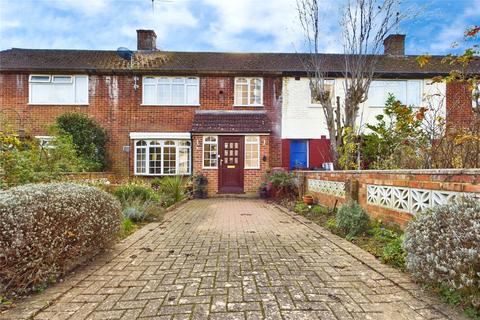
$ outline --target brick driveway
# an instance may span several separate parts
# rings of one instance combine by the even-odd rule
[[[295,218],[271,205],[257,200],[214,199],[191,201],[168,215],[163,223],[149,224],[90,265],[59,284],[31,298],[0,318],[5,319],[19,319],[33,315],[35,319],[260,319],[456,319],[462,318],[423,292],[403,274],[379,263],[369,254],[300,217]]]

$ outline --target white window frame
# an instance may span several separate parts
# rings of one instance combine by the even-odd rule
[[[262,77],[235,77],[234,84],[234,106],[242,107],[243,106],[251,106],[262,107],[263,105],[264,86],[264,82]],[[237,93],[237,81],[240,79],[246,79],[247,83],[247,104],[243,104],[239,103],[236,99]],[[254,79],[259,80],[260,80],[260,103],[256,104],[258,103],[251,104],[250,101],[252,90],[250,82]]]
[[[324,79],[325,85],[329,85],[330,84],[333,86],[332,91],[332,95],[331,100],[335,100],[335,79]],[[313,102],[312,91],[310,87],[310,85],[308,89],[310,93],[310,96],[309,107],[314,108],[322,108],[322,104]],[[309,81],[308,84],[309,86]]]
[[[202,169],[218,169],[218,165],[219,145],[219,140],[218,136],[214,135],[210,135],[206,136],[203,136],[202,143]],[[214,166],[205,166],[205,146],[206,144],[213,145],[217,146],[216,147],[217,152],[216,157],[216,165]],[[215,138],[215,142],[210,141],[206,141],[207,138]]]
[[[142,105],[145,106],[200,106],[200,78],[196,76],[177,76],[179,77],[171,76],[144,76],[142,79]],[[172,96],[173,80],[176,79],[180,79],[180,78],[184,80],[183,84],[184,86],[184,99],[185,103],[172,103]],[[169,103],[160,103],[158,96],[159,85],[168,83],[162,82],[160,81],[168,79],[170,88]],[[145,86],[155,86],[155,103],[145,103]],[[187,103],[187,88],[193,86],[197,87],[197,103]],[[147,84],[145,83],[145,79],[154,79],[156,83]],[[186,81],[189,79],[193,79],[197,80],[196,85],[190,84]]]
[[[31,105],[80,105],[85,106],[89,105],[89,76],[85,74],[63,75],[38,74],[37,74],[29,74],[29,95],[28,100],[29,100],[28,104]],[[50,102],[44,103],[34,102],[31,100],[32,96],[32,90],[31,83],[40,83],[63,84],[73,84],[74,96],[76,95],[76,80],[77,75],[79,77],[86,77],[86,88],[84,94],[86,94],[86,102],[74,102],[68,103]],[[69,77],[71,78],[70,82],[54,82],[54,77]],[[48,77],[48,80],[42,81],[31,79],[34,77]]]
[[[404,82],[406,87],[405,96],[407,100],[408,100],[408,83],[409,81],[418,82],[420,85],[420,104],[421,104],[423,100],[424,86],[424,82],[420,79],[377,79],[379,80],[374,80],[372,81],[381,82]],[[376,105],[372,105],[368,104],[368,98],[366,102],[367,103],[369,108],[385,108],[385,105],[386,101],[385,99],[384,105],[380,106]],[[385,92],[387,95],[391,92],[388,91],[388,87],[387,86]],[[414,108],[420,108],[421,106],[422,105],[415,106],[417,105],[413,105]],[[411,104],[408,104],[408,101],[404,102],[407,106],[411,106]]]
[[[245,144],[244,159],[245,167],[243,168],[248,169],[260,169],[260,145],[261,141],[260,136],[255,136],[247,135],[249,136],[245,136],[244,142]],[[257,144],[258,156],[257,166],[247,166],[247,150],[246,146],[249,145],[254,145]],[[247,138],[256,138],[256,142],[249,142],[248,143]]]
[[[51,149],[55,148],[55,145],[52,145],[52,141],[53,143],[55,138],[54,136],[36,136],[34,137],[38,140],[39,146],[43,149]]]
[[[192,145],[191,140],[181,139],[183,140],[178,140],[165,138],[161,139],[153,139],[139,139],[133,140],[134,150],[134,176],[164,176],[191,175],[192,165]],[[165,145],[165,141],[174,141],[175,153],[175,173],[170,173],[168,174],[164,173],[164,147],[172,147],[172,145]],[[160,173],[150,173],[150,143],[153,141],[159,141],[160,153]],[[179,173],[179,152],[181,148],[185,149],[189,149],[189,154],[188,169],[186,173]],[[146,147],[145,158],[145,164],[146,172],[144,173],[138,172],[137,167],[137,150]],[[146,146],[137,146],[137,142],[144,141],[146,142]],[[179,145],[179,142],[184,142],[188,141],[189,145],[185,146]]]

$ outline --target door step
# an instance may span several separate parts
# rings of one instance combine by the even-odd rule
[[[245,198],[250,199],[255,198],[259,198],[259,194],[255,192],[249,192],[247,193],[218,193],[210,196],[208,197],[217,198]]]

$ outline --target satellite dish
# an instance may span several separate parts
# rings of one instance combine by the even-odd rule
[[[132,54],[133,56],[133,51],[125,47],[119,47],[117,50],[117,54],[122,58],[127,60],[131,60]]]

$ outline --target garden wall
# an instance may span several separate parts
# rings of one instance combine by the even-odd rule
[[[337,207],[342,203],[351,198],[359,202],[361,206],[365,208],[371,216],[386,221],[391,221],[403,225],[413,217],[416,213],[436,205],[445,203],[455,197],[465,194],[480,196],[480,169],[444,169],[440,170],[381,170],[345,171],[294,171],[303,184],[305,191],[311,193],[319,203],[331,207],[337,203]]]

